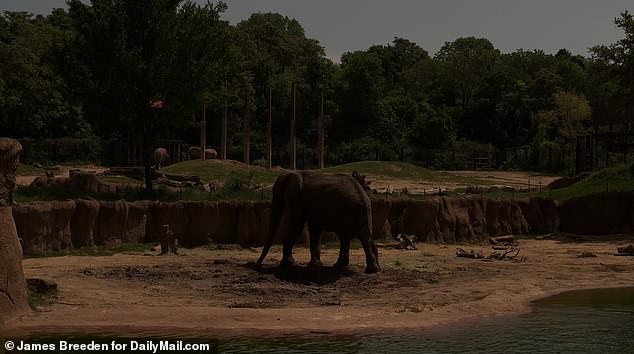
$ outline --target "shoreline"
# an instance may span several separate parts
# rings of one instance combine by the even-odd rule
[[[40,276],[57,280],[61,290],[57,302],[42,312],[33,312],[0,327],[4,336],[28,336],[34,333],[67,334],[141,335],[202,338],[302,336],[308,335],[345,336],[381,334],[415,335],[428,333],[441,335],[486,321],[530,313],[533,309],[532,303],[567,291],[634,287],[634,264],[629,257],[614,257],[611,251],[617,242],[570,243],[554,241],[520,240],[520,247],[526,256],[525,262],[483,262],[455,257],[454,246],[422,244],[419,251],[382,251],[384,271],[377,276],[362,274],[363,252],[354,249],[351,260],[356,268],[352,273],[317,286],[304,285],[294,279],[276,279],[280,275],[258,274],[243,265],[253,257],[252,251],[224,251],[211,257],[208,251],[187,250],[187,255],[161,258],[132,255],[117,255],[110,257],[60,257],[25,260],[26,277]],[[173,278],[163,281],[138,280],[116,275],[119,270],[131,268],[141,271],[169,269],[168,264],[179,270],[186,263],[199,270],[212,266],[225,267],[218,278],[212,277],[169,285]],[[589,249],[596,250],[597,259],[576,258],[575,254]],[[324,295],[338,294],[333,304],[315,305]],[[324,250],[324,263],[328,264],[336,258],[337,250]],[[212,288],[196,291],[197,287],[219,278]],[[267,278],[255,283],[246,278],[242,287],[238,287],[241,277]],[[276,303],[259,304],[267,298],[274,294]],[[308,250],[298,249],[298,260],[303,259]],[[94,270],[99,276],[85,276],[86,269]],[[319,292],[312,298],[311,291]]]

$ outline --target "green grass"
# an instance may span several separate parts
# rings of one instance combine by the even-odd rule
[[[204,182],[213,182],[220,186],[216,191],[206,193],[196,189],[183,188],[182,191],[172,191],[158,190],[150,194],[145,193],[142,182],[124,177],[104,176],[101,181],[129,186],[124,193],[117,195],[88,194],[63,187],[47,189],[24,187],[18,188],[15,198],[17,202],[27,202],[43,200],[62,200],[85,197],[106,200],[124,199],[129,201],[144,200],[176,201],[181,200],[204,201],[233,200],[271,200],[271,194],[269,190],[262,193],[253,189],[273,184],[280,172],[254,166],[249,166],[233,161],[207,160],[191,160],[165,167],[164,171],[171,174],[198,175]],[[364,161],[327,168],[319,172],[349,174],[354,170],[367,177],[370,181],[374,178],[387,178],[467,185],[487,186],[493,182],[484,179],[454,175],[450,172],[434,171],[408,163],[390,162]],[[572,186],[552,191],[552,197],[557,200],[562,200],[608,190],[613,191],[634,191],[634,164],[630,164],[613,167],[596,173]],[[550,197],[550,191],[544,186],[541,193],[536,189],[529,193],[492,192],[483,195],[496,198],[522,198],[536,196]],[[29,166],[21,165],[21,172],[28,174],[43,171]],[[464,196],[464,188],[442,194],[454,197]],[[429,195],[412,197],[416,199],[423,199],[437,196],[431,190]]]
[[[215,182],[222,185],[231,178],[240,177],[250,177],[258,182],[266,184],[273,184],[280,172],[270,170],[260,167],[254,166],[250,166],[234,161],[210,160],[190,160],[164,167],[163,171],[171,174],[194,175],[199,176],[204,182]]]
[[[364,161],[340,165],[323,169],[322,172],[329,173],[338,173],[351,174],[355,169],[359,174],[379,178],[390,178],[408,180],[422,180],[432,182],[481,185],[488,185],[492,183],[484,179],[452,175],[450,172],[432,170],[408,163],[375,161]]]
[[[46,171],[45,170],[41,168],[37,168],[30,165],[26,165],[19,163],[17,171],[17,175],[28,176],[44,176]]]
[[[118,185],[129,186],[142,186],[144,185],[144,181],[140,181],[135,179],[124,176],[113,176],[107,175],[105,176],[101,176],[99,177],[100,181],[104,182],[105,183]]]
[[[48,307],[52,305],[58,298],[58,290],[53,290],[45,293],[29,292],[28,302],[30,307],[34,311],[41,311],[41,307]]]
[[[127,252],[140,253],[145,251],[155,246],[156,244],[129,243],[111,247],[102,246],[90,247],[85,247],[63,251],[47,251],[26,256],[23,258],[44,258],[51,257],[74,256],[111,256],[115,254]]]
[[[634,163],[621,165],[605,169],[597,172],[584,179],[579,182],[568,187],[549,191],[547,187],[543,188],[540,194],[539,189],[531,192],[517,193],[514,194],[514,198],[521,198],[537,196],[547,197],[551,197],[556,200],[564,200],[591,194],[609,191],[634,191]],[[510,192],[497,192],[495,193],[485,193],[486,196],[502,198],[508,198],[513,196]]]

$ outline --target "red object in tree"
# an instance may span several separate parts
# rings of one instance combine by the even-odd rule
[[[162,100],[151,100],[149,103],[150,107],[153,108],[158,109],[162,109],[164,106],[164,104]]]

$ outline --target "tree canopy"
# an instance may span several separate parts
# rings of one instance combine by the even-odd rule
[[[592,47],[590,57],[574,55],[564,48],[553,54],[538,50],[502,53],[486,38],[466,37],[447,42],[432,56],[416,41],[396,37],[391,43],[372,45],[366,50],[344,53],[339,64],[327,58],[318,40],[307,37],[302,25],[296,20],[277,13],[257,13],[233,26],[222,18],[227,5],[222,2],[201,5],[185,0],[68,0],[68,11],[58,9],[46,16],[11,11],[0,15],[0,130],[8,136],[41,138],[72,137],[120,137],[138,139],[150,151],[157,138],[170,137],[196,144],[198,137],[192,115],[200,115],[203,105],[207,106],[210,145],[219,144],[219,119],[227,102],[230,120],[230,156],[241,148],[242,118],[246,97],[252,118],[254,161],[264,158],[265,132],[271,91],[275,164],[286,164],[293,86],[297,87],[297,133],[300,146],[313,154],[317,140],[316,122],[321,92],[325,94],[326,135],[331,163],[370,158],[390,159],[405,158],[442,168],[446,151],[512,148],[526,146],[537,149],[545,143],[570,148],[576,133],[607,124],[622,124],[630,130],[634,91],[634,18],[626,11],[614,20],[626,37],[614,43]],[[150,108],[151,101],[162,101],[163,109]]]

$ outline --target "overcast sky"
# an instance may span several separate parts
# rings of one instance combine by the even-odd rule
[[[520,48],[529,50],[540,49],[553,53],[564,47],[575,54],[588,55],[588,48],[597,44],[609,44],[625,36],[614,26],[613,19],[626,9],[634,13],[634,1],[621,0],[410,0],[226,0],[229,8],[224,17],[234,24],[246,18],[254,12],[277,12],[298,20],[303,26],[308,37],[318,39],[331,59],[338,60],[339,56],[346,51],[363,50],[374,44],[386,44],[396,36],[406,38],[419,44],[433,55],[446,42],[460,37],[471,36],[488,38],[500,51],[510,52]],[[65,7],[64,0],[0,0],[0,10],[23,10],[35,13],[48,14],[54,7]]]

